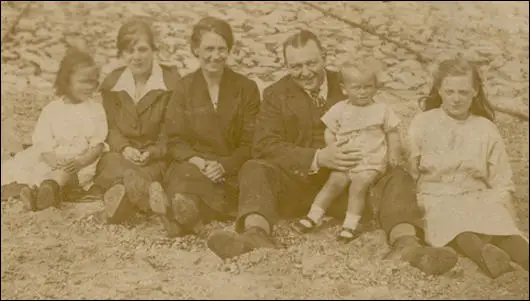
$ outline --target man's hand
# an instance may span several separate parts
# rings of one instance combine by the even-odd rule
[[[219,162],[215,161],[207,161],[204,170],[200,171],[213,182],[216,183],[222,182],[224,175],[225,171],[223,167]]]
[[[75,174],[79,172],[79,170],[83,168],[84,167],[82,162],[80,160],[76,159],[72,159],[67,161],[63,164],[61,169],[71,174]]]
[[[346,171],[356,166],[362,159],[362,154],[360,150],[356,147],[346,144],[347,141],[341,141],[327,146],[319,151],[317,159],[319,167],[326,167],[330,169],[341,171]]]

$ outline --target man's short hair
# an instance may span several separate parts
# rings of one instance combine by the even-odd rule
[[[324,53],[324,50],[320,41],[316,35],[312,32],[308,30],[304,29],[299,32],[289,37],[284,41],[283,46],[283,52],[284,60],[286,60],[286,50],[287,46],[291,46],[295,48],[299,48],[305,46],[310,40],[314,41],[321,52]]]

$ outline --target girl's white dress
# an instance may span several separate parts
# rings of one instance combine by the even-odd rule
[[[32,146],[20,152],[14,157],[2,164],[1,177],[1,184],[4,185],[15,182],[31,185],[39,185],[43,180],[48,179],[54,170],[41,159],[41,153],[53,151],[60,160],[66,160],[74,158],[82,154],[92,147],[105,141],[108,131],[106,115],[101,103],[94,100],[76,104],[65,103],[63,97],[51,102],[44,107],[35,126],[32,138]],[[77,174],[80,186],[86,190],[90,188],[95,173],[98,160],[81,169]]]
[[[472,116],[465,120],[457,120],[447,115],[443,109],[438,108],[421,113],[414,118],[409,127],[408,142],[412,160],[419,158],[419,173],[417,177],[417,193],[419,205],[424,211],[426,241],[433,246],[438,247],[444,246],[459,234],[467,231],[490,235],[522,235],[516,224],[511,202],[511,193],[514,189],[510,164],[503,140],[495,124],[484,117]]]

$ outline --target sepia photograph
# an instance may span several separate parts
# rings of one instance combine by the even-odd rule
[[[80,299],[133,300],[291,300],[450,300],[458,299],[529,300],[529,1],[1,1],[1,300],[69,300]]]

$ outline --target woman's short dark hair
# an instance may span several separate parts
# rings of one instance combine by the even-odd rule
[[[97,66],[92,56],[87,53],[88,52],[81,51],[75,48],[71,48],[67,50],[67,51],[60,64],[59,68],[54,85],[56,96],[68,96],[70,93],[70,81],[72,73],[80,68],[85,67],[90,67]]]
[[[448,76],[460,76],[471,75],[472,83],[474,90],[478,93],[473,97],[470,109],[471,114],[484,117],[491,121],[495,121],[495,114],[491,104],[486,97],[483,87],[483,83],[477,67],[467,60],[460,58],[446,60],[440,63],[437,71],[434,76],[434,80],[433,85],[428,96],[420,100],[420,107],[425,111],[441,107],[442,99],[439,93],[440,88],[444,79]]]
[[[203,34],[207,32],[212,32],[217,34],[223,38],[227,45],[229,51],[233,48],[234,39],[233,32],[231,26],[225,21],[221,19],[214,17],[209,16],[203,18],[197,23],[194,25],[191,36],[191,43],[190,43],[192,54],[196,57],[195,49],[200,45],[202,38]]]
[[[134,18],[127,21],[120,27],[117,38],[116,45],[118,58],[122,55],[123,51],[137,43],[140,37],[146,37],[149,45],[153,50],[157,50],[155,43],[154,33],[149,23],[141,19],[137,18]]]

